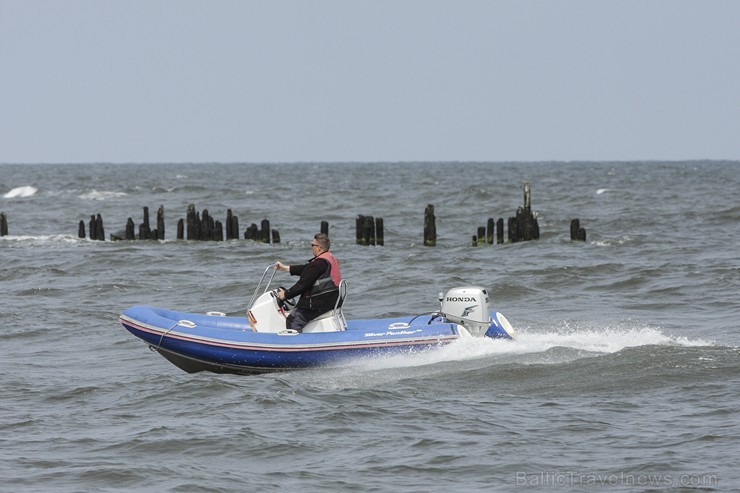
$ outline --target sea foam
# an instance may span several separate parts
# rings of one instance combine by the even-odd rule
[[[3,195],[4,198],[21,198],[30,197],[36,194],[38,191],[35,187],[31,186],[20,186],[13,189]]]

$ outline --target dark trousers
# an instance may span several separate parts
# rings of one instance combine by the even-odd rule
[[[318,317],[323,312],[314,310],[295,307],[291,311],[286,320],[286,328],[302,332],[303,328],[312,320]]]

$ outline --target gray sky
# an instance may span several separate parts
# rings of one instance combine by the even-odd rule
[[[476,160],[482,161],[684,159],[740,159],[740,1],[698,0],[559,0],[394,0],[390,1],[316,0],[127,0],[0,0],[0,162],[216,162]]]

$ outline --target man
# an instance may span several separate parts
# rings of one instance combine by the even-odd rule
[[[277,294],[278,298],[282,300],[290,299],[300,295],[300,299],[287,318],[286,323],[286,328],[301,332],[306,324],[320,315],[333,309],[339,296],[338,288],[341,278],[339,263],[335,256],[330,252],[330,241],[327,235],[319,233],[315,235],[311,245],[314,257],[305,264],[301,265],[287,265],[278,261],[275,269],[288,272],[292,275],[300,276],[298,281],[290,288],[286,290],[281,287]]]

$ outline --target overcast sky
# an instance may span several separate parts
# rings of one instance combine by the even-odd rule
[[[559,0],[379,0],[238,0],[0,0],[0,162],[168,162],[433,161],[627,160],[740,159],[740,1],[696,0]]]

